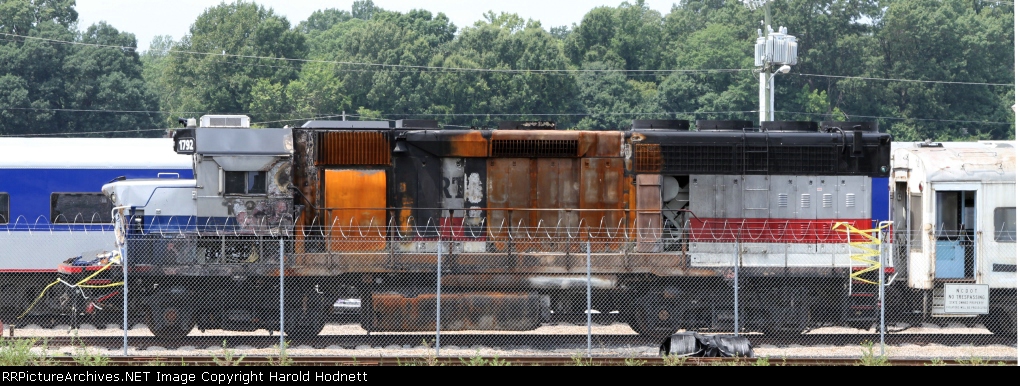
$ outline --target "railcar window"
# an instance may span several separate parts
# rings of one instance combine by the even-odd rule
[[[1016,207],[1000,207],[993,210],[993,219],[995,227],[994,234],[995,241],[1000,242],[1016,242]]]
[[[227,194],[266,194],[266,172],[262,171],[225,171],[225,183],[224,192]]]
[[[0,192],[0,224],[5,224],[9,223],[10,212],[9,201],[9,194],[4,192]]]
[[[113,208],[112,202],[102,193],[52,193],[51,198],[51,214],[50,219],[52,224],[83,224],[108,223],[112,222],[111,212]]]
[[[922,247],[923,237],[922,231],[923,213],[922,196],[919,194],[915,195],[911,193],[908,197],[910,210],[909,214],[910,218],[910,243],[911,249],[921,250]]]

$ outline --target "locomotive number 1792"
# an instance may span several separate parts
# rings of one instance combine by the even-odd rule
[[[195,147],[194,138],[178,138],[176,142],[176,152],[181,153],[192,153],[195,151]]]

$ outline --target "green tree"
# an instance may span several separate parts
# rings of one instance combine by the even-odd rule
[[[490,126],[501,120],[556,120],[560,127],[569,127],[575,122],[570,114],[580,112],[576,100],[576,83],[570,75],[562,71],[569,68],[569,61],[562,53],[559,40],[543,29],[538,21],[525,20],[514,14],[488,12],[485,21],[479,21],[464,30],[448,47],[448,55],[436,56],[431,66],[454,68],[490,69],[490,71],[458,71],[430,72],[430,78],[435,85],[433,96],[435,104],[429,108],[433,113],[454,114],[448,123],[468,126]]]
[[[886,78],[988,83],[1013,83],[1013,22],[1012,8],[997,4],[959,0],[946,1],[924,0],[904,0],[890,4],[881,20],[878,36],[884,61],[878,71]],[[1002,103],[1002,95],[1008,91],[1003,87],[955,84],[937,84],[910,82],[889,82],[878,86],[888,107],[883,115],[961,121],[1010,121],[1012,116],[1009,105]],[[926,138],[946,140],[973,135],[986,134],[994,138],[1005,138],[1014,132],[1011,126],[950,122],[916,121],[894,126],[898,139],[922,140]]]
[[[66,130],[72,132],[107,132],[137,130],[143,128],[153,128],[158,117],[157,113],[118,113],[112,114],[106,111],[126,111],[141,112],[158,110],[158,105],[155,97],[146,85],[142,75],[142,63],[136,49],[137,44],[133,34],[122,32],[103,22],[91,26],[80,36],[79,41],[87,44],[76,48],[65,60],[62,69],[66,75],[64,90],[66,103],[83,110],[67,120]]]
[[[265,85],[269,84],[282,90],[290,82],[298,77],[302,62],[286,59],[304,59],[308,53],[304,35],[291,29],[288,20],[257,4],[240,1],[232,3],[225,3],[209,8],[198,17],[187,35],[175,43],[164,71],[167,83],[176,86],[167,97],[166,109],[176,111],[200,111],[212,113],[247,113],[256,121],[279,119],[290,112],[290,106],[273,105],[275,110],[263,110],[269,106],[262,102],[267,98]]]
[[[388,115],[401,116],[425,112],[434,102],[434,92],[424,69],[444,45],[453,40],[456,28],[444,14],[433,15],[426,10],[415,10],[405,13],[392,12],[373,8],[371,20],[365,20],[357,17],[335,24],[328,30],[316,35],[310,42],[311,50],[310,57],[327,63],[305,66],[298,80],[288,91],[296,104],[295,108],[303,114],[339,114],[343,111],[364,108],[382,112]],[[361,15],[368,11],[362,10],[354,13]],[[372,5],[369,1],[360,6]]]
[[[107,132],[103,135],[143,135],[152,133],[135,131],[153,126],[153,116],[145,111],[156,110],[156,103],[141,77],[142,65],[135,48],[136,44],[133,34],[121,32],[103,22],[92,26],[82,33],[76,32],[77,13],[72,0],[0,0],[0,31],[10,34],[0,44],[0,134],[34,134]],[[80,42],[88,45],[63,44],[55,41]]]
[[[660,39],[662,38],[663,16],[656,11],[650,10],[643,0],[637,0],[636,4],[625,2],[616,8],[606,7],[598,7],[588,12],[579,24],[574,26],[564,45],[565,53],[576,66],[588,60],[588,53],[592,51],[601,52],[611,52],[623,60],[623,68],[629,70],[639,70],[658,69],[660,65]]]
[[[330,8],[328,9],[314,11],[306,20],[301,22],[297,27],[298,31],[305,34],[312,34],[328,30],[337,24],[345,22],[354,17],[349,11]]]

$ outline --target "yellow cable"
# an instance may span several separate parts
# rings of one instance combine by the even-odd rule
[[[833,225],[832,229],[835,230],[841,226],[845,227],[848,234],[854,233],[864,237],[869,241],[858,242],[848,241],[849,246],[865,251],[863,253],[851,254],[849,259],[869,264],[866,268],[858,271],[853,271],[851,266],[851,278],[870,284],[877,285],[878,283],[859,277],[863,274],[880,269],[880,262],[875,259],[870,258],[875,257],[880,258],[880,250],[870,247],[873,245],[881,245],[881,240],[871,234],[880,231],[890,225],[889,222],[875,229],[860,230],[845,222],[838,222]]]
[[[43,296],[48,289],[54,285],[60,283],[60,281],[58,280],[53,282],[46,286],[38,296],[30,305],[17,319],[20,319],[28,313],[34,306]]]
[[[72,287],[95,288],[100,288],[123,284],[123,282],[113,283],[101,286],[82,286],[82,283],[84,283],[96,276],[110,267],[114,263],[111,261],[95,272],[72,286]],[[37,303],[52,286],[61,282],[59,279],[47,285],[30,305],[17,319],[20,319],[32,310]]]
[[[85,288],[105,288],[119,286],[123,285],[123,282],[118,282],[114,283],[111,283],[103,285],[79,285],[76,287]]]

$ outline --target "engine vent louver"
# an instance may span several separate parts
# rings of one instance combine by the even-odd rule
[[[658,172],[662,169],[663,163],[660,145],[656,144],[634,144],[634,168],[636,172],[647,172],[651,173]]]
[[[493,157],[578,157],[578,140],[492,140],[492,149],[491,153]]]
[[[373,132],[324,132],[319,134],[316,152],[316,165],[389,165],[392,147],[385,133]]]

